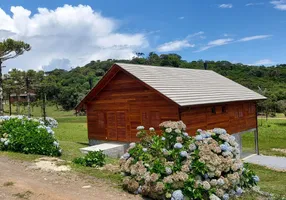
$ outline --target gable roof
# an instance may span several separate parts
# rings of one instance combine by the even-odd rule
[[[206,104],[240,101],[257,100],[265,99],[267,98],[233,81],[211,70],[203,70],[180,68],[167,67],[131,64],[119,63],[115,63],[103,78],[107,76],[113,68],[118,67],[122,70],[132,75],[144,83],[157,91],[180,106],[186,106]],[[91,95],[91,92],[90,92],[77,107],[84,102],[87,96]],[[101,81],[92,89],[94,91]]]

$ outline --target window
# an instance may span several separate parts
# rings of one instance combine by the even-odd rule
[[[211,109],[212,114],[216,114],[216,107],[214,105]]]
[[[225,105],[223,106],[222,107],[222,113],[227,113],[227,106]]]

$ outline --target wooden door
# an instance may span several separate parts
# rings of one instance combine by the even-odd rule
[[[124,111],[117,111],[116,114],[117,130],[117,140],[120,141],[126,141],[128,137],[126,136],[128,135],[127,130],[127,123],[126,112]]]
[[[125,141],[129,140],[128,139],[127,119],[126,111],[109,111],[111,112],[107,112],[107,132],[108,140]]]
[[[107,122],[107,134],[108,140],[117,140],[117,131],[116,116],[116,112],[107,112],[106,116]]]

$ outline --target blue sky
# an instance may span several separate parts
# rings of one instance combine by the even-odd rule
[[[147,53],[153,51],[159,53],[178,53],[186,60],[190,61],[199,59],[208,60],[225,60],[247,64],[268,65],[286,63],[286,0],[271,0],[267,1],[251,0],[247,1],[243,0],[237,1],[228,0],[224,1],[198,1],[182,0],[178,1],[164,0],[126,1],[110,0],[80,0],[58,1],[14,0],[5,1],[1,0],[0,7],[0,39],[11,37],[29,42],[32,46],[32,51],[12,61],[6,62],[8,67],[45,69],[56,67],[71,67],[84,64],[92,60],[112,58],[129,58],[133,56],[135,51]],[[41,11],[37,8],[46,8]]]

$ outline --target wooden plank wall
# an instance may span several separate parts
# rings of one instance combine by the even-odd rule
[[[147,128],[152,127],[159,129],[158,124],[167,120],[179,120],[178,106],[162,97],[157,92],[146,87],[140,81],[125,73],[120,71],[93,100],[87,103],[88,133],[89,139],[128,141],[136,141],[137,126],[142,125]],[[115,124],[107,123],[108,119],[106,117],[109,112],[109,116],[114,118],[114,111],[117,116],[121,112],[125,112],[126,118],[126,134],[122,136],[123,130],[121,126],[121,134],[117,139],[111,138],[108,135],[107,130],[114,130]]]
[[[187,129],[188,133],[194,135],[197,129],[206,129],[204,130],[215,128],[222,128],[226,129],[228,133],[236,133],[248,130],[256,127],[256,119],[257,121],[256,112],[256,102],[236,102],[234,103],[230,103],[204,106],[192,107],[185,108],[181,109],[181,118],[183,122],[187,125]],[[215,108],[215,113],[213,112]]]

